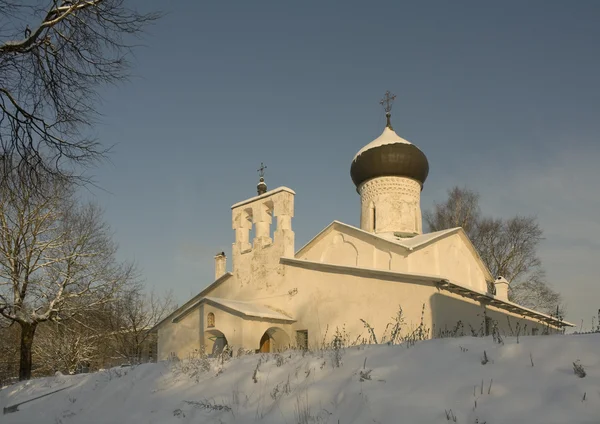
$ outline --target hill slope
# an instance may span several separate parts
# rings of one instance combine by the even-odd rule
[[[455,422],[463,424],[562,423],[600,423],[600,334],[585,335],[521,337],[519,341],[508,337],[501,346],[489,338],[469,338],[443,339],[421,342],[414,345],[353,347],[344,350],[309,353],[289,352],[279,355],[249,355],[220,364],[217,360],[151,364],[108,370],[92,374],[43,378],[7,387],[0,391],[0,406],[6,406],[63,387],[71,387],[53,395],[22,405],[19,411],[1,417],[1,423],[71,424],[104,423],[182,424],[193,423],[361,423],[394,423],[425,424]],[[573,363],[579,359],[587,375],[581,379],[574,373]],[[333,366],[341,356],[340,368]],[[482,365],[485,350],[488,362]]]

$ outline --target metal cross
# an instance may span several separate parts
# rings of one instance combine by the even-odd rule
[[[389,92],[391,91],[386,91],[384,99],[380,100],[380,105],[384,106],[384,109],[386,113],[390,113],[392,109],[393,103],[396,97],[397,96],[393,94]]]
[[[259,177],[263,178],[265,174],[265,170],[267,167],[261,161],[261,167],[256,171],[259,173]]]

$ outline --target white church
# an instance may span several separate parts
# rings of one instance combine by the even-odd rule
[[[508,282],[500,276],[492,276],[461,227],[423,234],[420,197],[429,169],[428,159],[418,147],[397,135],[390,122],[389,101],[386,110],[387,124],[381,135],[360,149],[352,161],[350,174],[360,198],[360,228],[334,220],[304,246],[296,250],[293,226],[295,192],[286,186],[268,190],[262,174],[257,189],[259,195],[231,205],[234,236],[230,272],[223,252],[215,257],[215,281],[159,323],[154,329],[158,334],[158,360],[176,356],[181,359],[198,352],[216,354],[227,345],[234,351],[240,349],[272,353],[290,347],[315,348],[331,341],[337,329],[346,333],[350,339],[372,341],[372,333],[381,343],[389,323],[402,307],[404,322],[400,332],[405,336],[417,330],[426,338],[455,335],[489,334],[495,330],[502,334],[540,334],[560,331],[571,323],[519,305],[508,300]]]

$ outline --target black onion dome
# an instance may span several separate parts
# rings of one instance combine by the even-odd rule
[[[350,173],[353,181],[357,188],[364,182],[373,178],[387,176],[397,176],[411,178],[418,181],[423,185],[428,175],[429,169],[428,161],[424,153],[414,145],[400,137],[391,129],[391,128],[386,127],[381,135],[359,151],[352,162]]]

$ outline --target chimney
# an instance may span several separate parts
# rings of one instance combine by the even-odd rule
[[[498,277],[497,277],[494,283],[496,290],[496,292],[495,297],[496,297],[502,300],[508,300],[508,293],[509,283],[504,277],[500,276]]]
[[[219,279],[222,276],[226,273],[226,257],[224,252],[220,252],[214,257],[215,261],[215,280]]]

